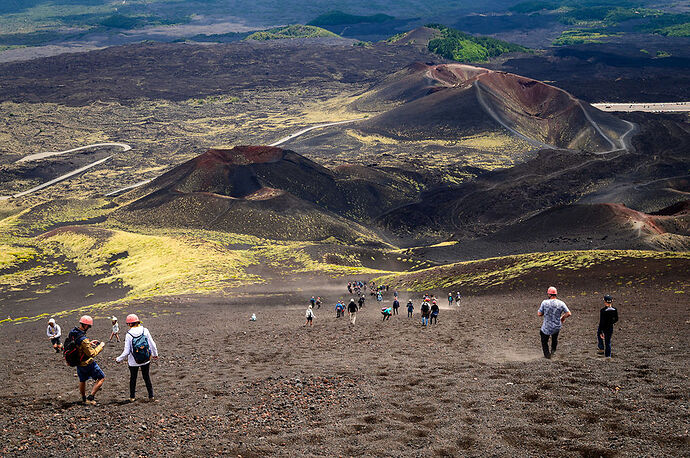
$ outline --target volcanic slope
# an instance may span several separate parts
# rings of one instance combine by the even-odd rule
[[[578,204],[558,206],[547,210],[517,223],[506,226],[492,234],[478,239],[463,241],[454,247],[459,258],[473,253],[477,256],[494,256],[532,252],[549,252],[557,250],[623,249],[669,251],[690,251],[690,213],[688,209],[689,202],[684,201],[653,214],[648,214],[631,209],[621,204]]]
[[[409,201],[415,190],[405,188],[405,181],[383,171],[368,177],[359,170],[345,167],[332,171],[292,151],[266,146],[239,146],[232,149],[213,149],[173,169],[148,184],[117,198],[124,205],[112,214],[111,218],[124,223],[166,227],[186,227],[233,232],[280,240],[323,240],[332,237],[347,243],[374,244],[383,243],[376,234],[362,225],[370,221],[380,209],[388,209]]]
[[[505,129],[538,147],[563,148],[594,152],[602,152],[626,148],[625,137],[633,125],[594,108],[560,89],[536,80],[509,73],[500,72],[462,64],[447,64],[435,65],[416,63],[389,77],[354,103],[356,109],[371,111],[395,107],[358,125],[362,130],[401,139],[438,139],[451,140],[484,132]]]

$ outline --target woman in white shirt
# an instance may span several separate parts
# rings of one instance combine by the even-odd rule
[[[56,324],[55,319],[51,318],[48,325],[47,330],[47,336],[56,352],[56,354],[60,352],[62,348],[61,339],[60,340],[61,334],[61,330],[60,326]]]
[[[158,359],[158,353],[156,345],[148,329],[142,326],[138,317],[134,314],[129,314],[126,319],[126,323],[129,329],[125,338],[125,346],[123,352],[116,360],[118,363],[127,358],[130,371],[130,402],[135,402],[135,395],[137,375],[140,368],[148,393],[149,401],[154,401],[154,395],[149,373],[151,358]]]

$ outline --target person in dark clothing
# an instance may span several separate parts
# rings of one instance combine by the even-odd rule
[[[601,308],[600,313],[600,318],[597,331],[598,353],[600,354],[604,354],[606,358],[611,358],[611,340],[613,332],[613,326],[618,320],[618,311],[612,306],[613,298],[609,295],[604,295],[604,307]]]
[[[422,324],[423,326],[427,326],[428,324],[430,312],[430,307],[428,302],[424,301],[422,304],[421,308],[422,320]]]
[[[362,309],[364,307],[365,301],[365,296],[363,295],[361,295],[358,301],[359,309]]]
[[[357,311],[358,311],[358,307],[354,300],[355,299],[351,299],[347,309],[350,317],[350,321],[351,325],[354,325],[356,321]]]
[[[400,306],[400,304],[397,298],[397,296],[393,302],[393,314],[397,315],[398,314],[398,310]]]
[[[436,302],[433,302],[430,309],[431,313],[430,318],[430,323],[428,324],[437,324],[437,318],[440,310]]]
[[[407,304],[408,318],[412,317],[413,315],[414,308],[413,301],[410,299],[409,299]]]

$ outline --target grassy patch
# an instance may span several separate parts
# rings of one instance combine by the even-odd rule
[[[0,244],[0,270],[9,268],[32,259],[38,254],[34,248],[25,246],[13,246],[4,244]]]
[[[617,35],[579,29],[577,30],[568,30],[563,32],[560,37],[559,37],[552,42],[556,46],[560,46],[580,44],[591,43],[600,43],[612,37]]]
[[[334,33],[322,28],[308,25],[289,25],[289,26],[273,28],[266,30],[253,33],[246,38],[246,40],[253,40],[262,41],[282,39],[308,38],[325,37],[339,37]]]
[[[437,29],[441,32],[441,37],[430,40],[428,46],[429,51],[448,59],[463,62],[486,62],[489,58],[498,56],[505,53],[512,52],[531,52],[528,48],[519,45],[488,37],[478,37],[464,33],[446,26],[438,24],[430,24],[426,27]]]
[[[259,281],[258,277],[246,274],[244,269],[254,261],[245,251],[224,249],[216,243],[193,239],[135,234],[121,231],[94,230],[83,233],[64,231],[43,240],[41,245],[45,252],[58,256],[64,256],[70,261],[76,263],[79,274],[103,276],[97,283],[109,284],[118,281],[131,288],[130,296],[136,298],[214,290]]]

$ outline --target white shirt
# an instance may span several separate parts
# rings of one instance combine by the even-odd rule
[[[150,360],[144,363],[140,364],[136,362],[132,354],[132,343],[133,337],[137,337],[144,334],[148,341],[152,357],[157,357],[158,353],[156,345],[148,330],[142,326],[138,326],[130,329],[127,333],[125,339],[125,346],[123,352],[116,360],[120,363],[126,356],[128,359],[128,365],[134,367],[143,366],[149,364]]]
[[[48,325],[47,330],[47,336],[53,338],[57,338],[61,336],[61,329],[59,325],[55,324],[54,327]]]

